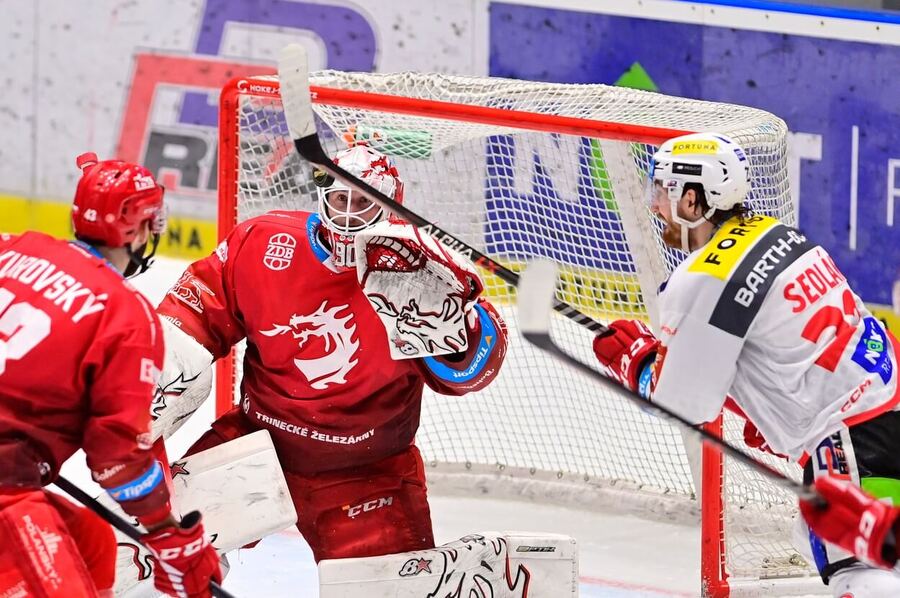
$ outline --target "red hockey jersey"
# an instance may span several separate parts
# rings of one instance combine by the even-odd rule
[[[269,429],[285,470],[306,474],[375,462],[400,451],[411,445],[418,427],[423,383],[445,394],[461,394],[484,387],[497,375],[506,349],[505,325],[487,301],[476,304],[477,321],[470,333],[468,352],[460,361],[432,358],[393,361],[384,327],[360,288],[355,272],[338,272],[328,267],[330,254],[318,238],[319,216],[303,212],[273,212],[241,223],[212,255],[191,265],[157,310],[208,349],[216,359],[225,356],[240,339],[247,338],[241,385],[241,406],[250,426]]]
[[[44,484],[56,477],[61,464],[82,447],[95,480],[111,492],[135,516],[163,507],[168,499],[166,487],[150,451],[150,402],[164,354],[160,323],[150,304],[114,269],[86,246],[31,232],[20,235],[0,235],[0,485],[31,484],[29,469],[40,468]]]

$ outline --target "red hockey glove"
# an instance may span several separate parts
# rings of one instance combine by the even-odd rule
[[[179,527],[166,527],[144,535],[142,540],[144,544],[156,557],[158,565],[155,570],[154,581],[156,589],[169,595],[193,598],[205,598],[211,596],[209,585],[211,580],[221,583],[222,578],[218,556],[205,535],[199,511],[193,511],[183,518]]]
[[[605,334],[596,336],[593,343],[593,349],[597,358],[606,368],[610,376],[617,380],[632,392],[638,388],[639,378],[646,364],[654,359],[659,343],[647,326],[638,320],[617,320],[609,324],[609,331]]]
[[[900,510],[878,500],[851,483],[839,480],[831,476],[823,476],[815,479],[815,488],[827,503],[823,506],[801,499],[799,507],[811,530],[821,538],[846,550],[862,561],[884,568],[891,568],[897,563],[896,537],[893,529]]]

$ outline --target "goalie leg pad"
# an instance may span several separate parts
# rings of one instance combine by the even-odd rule
[[[576,541],[570,537],[554,534],[535,534],[512,532],[486,532],[467,536],[457,541],[432,549],[376,557],[334,560],[325,560],[319,563],[320,598],[385,598],[399,596],[491,596],[495,598],[527,598],[533,596],[574,597],[578,595],[578,565]]]
[[[198,509],[203,515],[205,529],[217,551],[223,553],[288,527],[296,522],[297,518],[286,481],[277,457],[268,431],[262,430],[226,442],[220,437],[219,444],[176,461],[172,464],[173,510],[183,513]],[[154,564],[148,551],[123,535],[119,539],[118,567],[116,577],[116,595],[141,596],[144,588],[152,590],[154,585],[148,582]],[[104,495],[99,500],[117,512],[122,512],[114,502]]]
[[[434,542],[424,476],[424,466],[417,448],[412,446],[406,451],[373,464],[308,476],[286,474],[298,514],[297,527],[312,549],[316,560],[371,556],[434,547]]]

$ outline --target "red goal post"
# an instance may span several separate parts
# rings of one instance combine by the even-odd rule
[[[602,321],[631,316],[653,321],[656,289],[684,255],[665,248],[640,195],[650,156],[662,141],[690,131],[715,131],[731,135],[743,145],[751,162],[752,208],[795,224],[787,177],[786,126],[766,111],[600,85],[569,85],[408,73],[376,74],[328,71],[312,74],[311,87],[322,145],[331,152],[361,139],[394,158],[406,185],[407,205],[473,246],[515,268],[536,255],[562,263],[561,290],[567,302]],[[691,521],[702,510],[701,572],[704,595],[721,596],[810,593],[820,584],[802,556],[790,544],[790,528],[796,517],[795,498],[739,464],[724,461],[717,451],[700,447],[683,441],[680,432],[576,374],[565,372],[518,337],[512,292],[503,282],[485,273],[486,291],[510,325],[510,352],[499,379],[476,397],[453,398],[425,395],[418,443],[427,463],[430,483],[461,491],[475,483],[495,494],[510,492],[604,508],[638,510],[645,516]],[[234,78],[222,91],[220,102],[219,179],[219,236],[222,240],[238,222],[274,208],[316,211],[309,166],[296,155],[280,109],[277,77]],[[235,358],[217,362],[217,413],[233,407],[238,395]],[[591,360],[590,334],[573,323],[559,320],[553,330],[561,345],[585,361]],[[741,423],[726,415],[723,434],[735,444],[741,444]],[[773,465],[798,478],[800,469],[764,456]],[[722,417],[712,427],[723,430]]]

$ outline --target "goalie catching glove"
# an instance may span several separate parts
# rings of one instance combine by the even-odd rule
[[[811,530],[819,537],[846,550],[862,561],[889,570],[896,565],[898,559],[896,541],[898,516],[900,510],[869,495],[854,484],[827,475],[816,478],[814,486],[825,502],[824,506],[818,501],[800,500],[800,510]]]
[[[607,374],[631,391],[637,391],[644,399],[649,399],[652,367],[659,343],[647,326],[638,320],[616,320],[609,324],[607,332],[594,338],[593,349],[599,362],[606,368]]]
[[[483,284],[474,266],[469,260],[412,225],[386,221],[356,234],[357,275],[363,291],[387,330],[391,357],[396,360],[460,353],[468,348],[466,320],[483,289]]]

